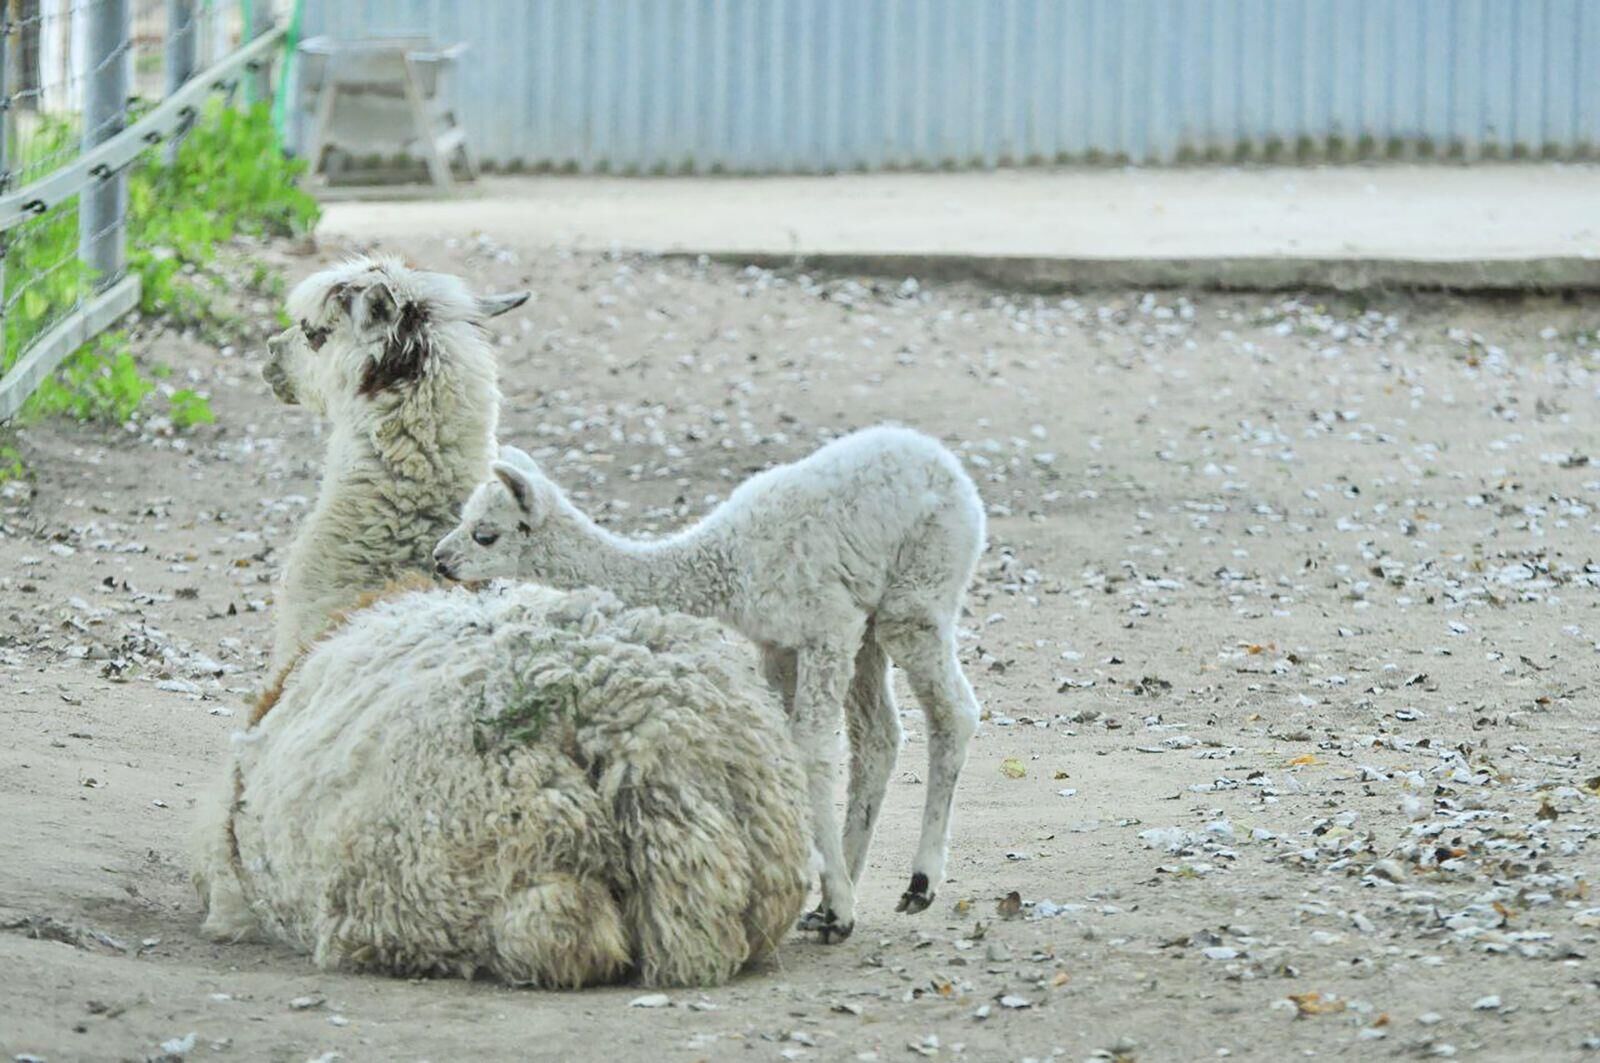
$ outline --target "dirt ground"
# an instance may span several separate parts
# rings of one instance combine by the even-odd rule
[[[179,436],[157,421],[118,430],[41,423],[20,435],[35,481],[6,487],[0,512],[0,1040],[5,1059],[460,1060],[499,1059],[736,1060],[1375,1058],[1574,1059],[1600,1047],[1600,717],[1593,708],[1600,661],[1600,470],[1590,463],[1600,405],[1600,315],[1581,304],[1398,296],[1371,300],[1127,293],[1058,301],[964,287],[785,275],[675,261],[562,256],[473,241],[401,239],[383,245],[488,287],[533,286],[535,302],[499,321],[506,438],[534,451],[598,518],[621,530],[657,533],[705,511],[746,475],[848,429],[892,419],[935,433],[964,457],[989,505],[991,542],[965,618],[962,657],[988,713],[961,781],[950,880],[925,914],[895,915],[914,845],[925,750],[921,715],[902,688],[906,743],[863,887],[856,935],[839,946],[793,938],[776,963],[711,992],[674,992],[657,1008],[629,986],[571,994],[321,973],[287,949],[205,943],[186,871],[186,821],[263,673],[277,566],[315,487],[322,430],[312,414],[276,405],[258,376],[259,354],[154,331],[135,345],[212,395],[218,424]],[[295,279],[346,249],[296,256],[261,248]]]

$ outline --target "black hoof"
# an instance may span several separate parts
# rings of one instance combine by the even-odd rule
[[[918,893],[907,890],[900,899],[896,907],[896,911],[908,914],[917,914],[927,909],[932,903],[933,895],[928,893]]]
[[[818,934],[823,944],[841,942],[847,939],[853,931],[853,923],[847,924],[840,922],[835,913],[831,909],[825,910],[820,907],[804,915],[797,925],[797,929],[803,932],[813,932]]]
[[[909,889],[903,893],[896,907],[896,911],[908,914],[918,914],[930,906],[934,898],[927,875],[921,872],[913,873]]]

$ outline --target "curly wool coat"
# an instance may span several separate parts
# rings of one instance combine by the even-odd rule
[[[203,932],[217,940],[267,936],[310,951],[318,965],[405,975],[485,973],[512,983],[569,988],[633,978],[647,985],[712,985],[774,950],[802,912],[811,848],[804,810],[805,780],[779,705],[756,668],[749,646],[712,623],[652,609],[627,609],[603,591],[568,593],[523,584],[474,595],[463,590],[406,593],[361,611],[312,647],[290,672],[268,714],[235,741],[219,792],[204,806],[196,838],[194,876],[207,912]]]

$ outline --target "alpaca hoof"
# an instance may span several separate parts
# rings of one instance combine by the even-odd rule
[[[913,874],[909,889],[903,893],[896,907],[896,911],[908,914],[917,914],[927,909],[933,901],[934,894],[930,888],[928,875],[918,872]]]
[[[801,918],[796,928],[803,932],[816,932],[823,944],[842,942],[850,936],[854,928],[853,923],[842,923],[831,909],[825,910],[819,906]]]
[[[908,914],[917,914],[928,908],[932,903],[933,895],[928,893],[918,893],[907,890],[901,897],[896,907],[896,911]]]

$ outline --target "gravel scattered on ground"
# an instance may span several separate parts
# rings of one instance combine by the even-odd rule
[[[961,655],[988,714],[960,787],[951,874],[931,910],[910,919],[892,912],[914,849],[925,752],[921,714],[901,689],[907,739],[862,890],[857,934],[840,946],[792,939],[775,964],[719,989],[643,994],[634,986],[562,995],[451,981],[401,981],[323,973],[283,948],[203,942],[183,848],[191,808],[264,674],[276,567],[314,491],[323,431],[312,414],[277,406],[259,379],[258,335],[221,348],[148,325],[133,328],[135,349],[211,395],[218,422],[183,435],[157,420],[115,429],[39,423],[20,433],[35,480],[0,488],[0,1045],[15,1059],[435,1059],[538,1057],[640,1059],[995,1059],[1572,1058],[1600,1046],[1600,898],[1593,887],[1600,822],[1600,619],[1599,316],[1563,300],[1140,293],[1045,299],[948,284],[806,276],[683,261],[525,252],[483,239],[387,241],[383,246],[487,288],[534,287],[531,305],[494,323],[504,379],[503,436],[529,450],[605,525],[654,536],[705,512],[749,474],[860,426],[893,419],[930,431],[961,454],[989,505],[992,538],[964,619]],[[257,248],[294,279],[347,251]],[[242,293],[240,313],[264,324],[276,308]]]

